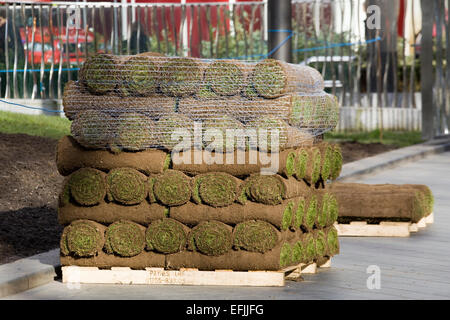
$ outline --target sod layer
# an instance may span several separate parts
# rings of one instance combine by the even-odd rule
[[[124,97],[117,94],[100,95],[90,93],[80,82],[70,81],[65,84],[62,101],[64,113],[69,120],[74,120],[78,114],[86,110],[94,110],[103,112],[109,114],[114,117],[122,112],[138,112],[147,115],[155,121],[163,116],[175,111],[176,107],[176,98],[172,97],[167,97],[159,95],[141,96],[128,96]]]
[[[179,97],[191,95],[196,93],[202,81],[203,75],[203,66],[195,59],[184,57],[176,57],[168,60],[161,67],[159,78],[160,89],[163,94]]]
[[[319,72],[312,68],[300,66],[294,66],[275,59],[264,59],[256,64],[252,71],[250,77],[253,87],[260,96],[267,98],[276,98],[288,92],[320,92],[324,89],[323,79]]]
[[[236,203],[226,207],[216,208],[206,205],[200,205],[189,202],[183,205],[170,208],[170,217],[188,225],[195,225],[203,221],[215,220],[234,225],[249,220],[262,220],[272,224],[281,230],[286,230],[293,227],[294,215],[299,201],[302,197],[284,200],[278,205],[268,205],[252,202],[247,202],[244,206]]]
[[[219,95],[228,96],[236,95],[240,93],[244,85],[245,81],[245,77],[243,69],[238,62],[230,61],[217,60],[209,64],[204,73],[204,78],[205,84],[209,86],[213,92]]]
[[[232,237],[232,228],[229,226],[221,222],[211,220],[213,221],[205,221],[200,223],[192,229],[188,237],[188,248],[193,251],[197,251],[210,256],[219,256],[231,250],[233,244]]]
[[[122,96],[137,95],[147,95],[156,93],[158,82],[159,58],[155,59],[148,56],[132,56],[124,59],[119,67],[120,75],[118,90]]]
[[[145,239],[147,250],[154,250],[154,251],[166,254],[179,252],[185,248],[187,243],[187,236],[190,230],[182,224],[174,219],[164,218],[152,222],[146,230]]]
[[[279,231],[272,225],[264,221],[258,220],[254,220],[242,222],[236,225],[233,231],[234,241],[234,247],[239,249],[243,249],[252,252],[257,252],[264,253],[274,248],[279,241]]]
[[[90,168],[81,168],[76,171],[69,176],[67,183],[68,187],[71,197],[77,203],[81,205],[88,206],[95,205],[99,203],[105,198],[106,192],[106,174],[96,169]]]
[[[96,256],[88,258],[79,258],[71,256],[61,256],[60,259],[61,266],[71,266],[94,267],[102,268],[121,267],[128,267],[134,269],[143,269],[147,267],[164,268],[166,259],[165,255],[153,252],[148,252],[144,251],[137,255],[132,257],[124,257],[108,254],[102,251],[100,251]]]
[[[114,56],[107,54],[95,54],[95,55],[88,57],[84,63],[79,73],[80,81],[93,93],[100,94],[104,94],[115,89],[119,81],[117,72],[118,62]]]
[[[215,207],[223,207],[231,205],[237,198],[241,196],[241,181],[233,176],[226,173],[218,172],[211,172],[194,177],[192,181],[193,187],[193,201],[199,204],[202,203]]]
[[[113,121],[111,116],[104,112],[93,110],[85,110],[78,113],[71,125],[71,135],[84,147],[90,149],[104,149],[108,147],[113,140],[114,135]]]
[[[147,225],[153,221],[166,217],[168,214],[168,209],[165,207],[156,203],[150,204],[146,201],[144,201],[139,204],[131,206],[124,206],[119,204],[102,202],[96,206],[90,207],[86,207],[75,205],[71,203],[65,205],[58,208],[58,222],[63,225],[69,224],[73,221],[80,219],[84,219],[93,220],[102,223],[109,224],[119,220],[128,220],[142,224]]]
[[[179,171],[171,170],[166,170],[165,172],[155,177],[153,185],[153,192],[156,199],[163,204],[169,206],[178,206],[183,204],[189,201],[192,195],[192,189],[191,182],[190,178]]]
[[[116,254],[123,257],[129,257],[136,256],[143,251],[145,245],[144,238],[145,227],[133,222],[124,220],[120,220],[108,226],[105,235],[106,239],[105,244],[105,251],[110,254]]]
[[[58,141],[56,153],[56,162],[59,173],[64,176],[68,175],[81,168],[90,167],[104,171],[108,171],[115,168],[127,167],[132,168],[145,173],[148,175],[161,173],[169,167],[170,163],[170,155],[162,150],[150,149],[139,152],[123,152],[115,154],[105,150],[88,150],[79,145],[73,137],[69,136],[65,136]]]
[[[93,221],[83,220],[75,220],[70,225],[65,227],[62,234],[60,242],[61,254],[66,255],[72,255],[76,257],[90,257],[96,255],[103,248],[105,241],[104,235],[106,227]]]
[[[147,176],[132,168],[115,168],[110,171],[107,176],[108,192],[108,197],[112,202],[113,200],[125,205],[132,205],[141,203],[148,196],[148,191]]]
[[[360,218],[367,220],[371,219],[375,222],[388,220],[397,221],[407,221],[418,222],[426,213],[426,206],[419,191],[408,187],[402,187],[402,185],[367,185],[361,184],[331,183],[330,190],[336,198],[339,205],[339,215],[338,222],[343,223]]]

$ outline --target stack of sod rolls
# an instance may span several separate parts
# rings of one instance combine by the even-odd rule
[[[56,161],[59,172],[66,177],[59,200],[58,219],[65,227],[61,240],[61,265],[70,265],[105,267],[125,266],[137,269],[148,267],[161,267],[172,269],[187,267],[205,270],[223,269],[244,270],[279,270],[288,266],[323,261],[339,252],[339,244],[334,224],[338,217],[338,200],[330,191],[327,181],[337,177],[342,167],[342,156],[338,146],[323,142],[307,147],[286,150],[274,155],[273,161],[280,165],[274,174],[261,174],[261,170],[268,167],[259,161],[254,164],[248,163],[214,164],[174,164],[169,153],[158,149],[115,153],[105,150],[86,149],[69,136],[61,139],[58,144]]]
[[[152,53],[131,56],[116,56],[108,54],[97,54],[89,57],[81,68],[78,81],[69,81],[64,90],[63,103],[65,115],[72,121],[72,136],[83,146],[90,149],[137,151],[155,148],[171,151],[182,141],[181,134],[194,140],[196,124],[199,129],[200,142],[196,146],[205,149],[232,152],[238,149],[249,149],[254,148],[272,150],[273,130],[278,132],[277,145],[280,150],[312,144],[313,138],[337,126],[339,108],[336,97],[325,93],[322,76],[313,68],[291,64],[272,59],[267,59],[257,62],[229,60],[209,60],[186,57],[169,57]],[[255,143],[243,141],[239,143],[235,141],[237,136],[253,137]],[[267,140],[263,148],[261,140]],[[172,134],[178,130],[178,137]]]
[[[332,183],[330,189],[339,202],[340,208],[338,222],[343,224],[361,220],[370,223],[378,223],[382,221],[386,221],[409,222],[416,223],[433,212],[434,198],[432,192],[426,185],[414,184],[395,185],[391,184],[377,184],[339,183]]]
[[[315,139],[316,135],[336,126],[337,100],[323,92],[323,79],[317,71],[269,59],[256,63],[228,60],[212,61],[147,54],[128,57],[120,57],[102,54],[88,58],[80,72],[80,81],[67,83],[64,96],[64,107],[67,117],[72,120],[72,135],[64,137],[58,142],[56,160],[58,171],[65,179],[59,199],[58,218],[64,229],[61,239],[61,265],[134,268],[161,267],[168,269],[195,268],[202,270],[228,269],[237,270],[278,270],[303,263],[322,263],[340,251],[337,232],[333,225],[338,217],[338,200],[330,191],[328,182],[338,177],[342,167],[342,156],[339,146]],[[174,152],[178,142],[173,134],[200,138],[200,144],[190,145],[181,152]],[[217,132],[224,134],[224,139],[217,139]],[[236,130],[233,137],[228,135],[229,130]]]

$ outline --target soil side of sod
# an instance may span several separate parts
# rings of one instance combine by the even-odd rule
[[[62,187],[64,178],[58,174],[55,162],[55,153],[57,140],[22,134],[6,134],[0,133],[0,162],[2,166],[0,173],[0,264],[7,263],[59,247],[60,236],[63,229],[57,222],[57,199]],[[362,144],[354,142],[342,142],[341,146],[345,163],[353,161],[397,148],[395,146],[376,143],[368,144]]]

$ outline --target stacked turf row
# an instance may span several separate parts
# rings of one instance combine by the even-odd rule
[[[430,188],[425,185],[413,184],[396,185],[390,184],[378,184],[372,185],[368,184],[346,183],[332,183],[329,189],[339,201],[340,208],[338,222],[346,224],[352,221],[363,220],[369,223],[378,223],[382,221],[403,221],[416,223],[433,212],[434,198]]]
[[[137,222],[141,222],[147,215],[139,213],[146,211],[159,211],[155,216],[175,214],[182,220],[192,223],[199,217],[206,216],[200,220],[215,219],[231,219],[226,221],[231,223],[247,218],[256,219],[261,216],[284,229],[294,226],[298,228],[302,227],[306,230],[310,230],[314,227],[323,227],[334,222],[337,218],[337,204],[336,199],[327,188],[317,189],[293,178],[285,178],[279,175],[268,175],[254,174],[243,180],[223,172],[212,172],[190,177],[179,171],[169,169],[158,175],[148,177],[144,174],[132,168],[118,168],[110,170],[107,174],[94,168],[81,168],[68,176],[59,200],[59,216],[61,223],[80,218],[93,219],[98,214],[99,221],[112,221],[114,217],[106,212],[102,216],[102,211],[122,211],[121,215],[126,215],[128,210]]]
[[[227,162],[226,155],[212,153],[205,150],[191,152],[188,159],[189,163],[175,163],[169,153],[162,150],[150,149],[142,151],[113,153],[105,150],[92,150],[82,147],[76,140],[69,136],[65,136],[58,142],[56,154],[56,162],[59,173],[66,177],[80,168],[90,167],[106,172],[113,169],[126,167],[132,168],[149,176],[162,173],[169,168],[179,171],[191,176],[213,172],[220,172],[244,179],[252,174],[259,173],[263,170],[270,170],[270,164],[262,161],[263,157],[260,153],[256,151],[255,161],[251,161],[249,152],[245,152],[243,162],[239,162],[237,152],[233,158],[233,162]],[[286,178],[293,177],[300,181],[306,181],[310,186],[329,180],[334,180],[339,176],[342,166],[342,155],[339,145],[322,142],[311,146],[293,149],[288,149],[281,152],[272,154],[270,160],[278,164],[276,173]],[[197,157],[201,159],[200,163],[196,162]],[[183,158],[184,154],[180,152],[180,158]]]
[[[307,263],[337,254],[339,247],[336,230],[333,226],[304,233],[300,231],[280,231],[273,225],[261,220],[248,220],[232,226],[213,220],[201,222],[191,228],[171,218],[163,218],[152,222],[146,226],[125,220],[117,221],[107,226],[90,220],[75,220],[64,229],[61,239],[61,265],[95,266],[100,267],[127,266],[138,269],[142,269],[149,266],[176,269],[184,267],[195,267],[206,270],[226,268],[237,270],[276,270],[294,264]]]
[[[183,129],[192,135],[194,121],[202,123],[204,131],[211,129],[220,130],[224,136],[227,129],[244,130],[250,129],[279,130],[279,146],[280,150],[312,142],[313,137],[336,126],[338,118],[338,103],[336,98],[323,92],[323,79],[317,71],[308,67],[294,65],[271,59],[267,59],[257,63],[250,63],[230,60],[210,61],[192,58],[166,57],[152,54],[123,57],[99,54],[87,59],[80,72],[80,82],[68,82],[65,88],[63,102],[65,115],[72,121],[72,136],[86,148],[135,151],[151,148],[172,150],[179,141],[173,140],[171,135],[175,129]],[[203,141],[204,147],[225,149],[231,151],[237,148],[233,137],[225,137],[222,143],[209,144],[208,140]],[[273,151],[270,142],[271,134],[258,132],[258,137],[264,136],[269,141],[265,149]],[[244,148],[252,147],[251,143],[244,143]]]
[[[91,94],[104,95],[115,93],[123,97],[134,96],[147,96],[158,95],[180,97],[196,95],[203,98],[228,97],[233,96],[260,97],[268,99],[276,98],[291,92],[315,93],[320,92],[324,89],[324,82],[320,73],[311,67],[292,64],[273,59],[265,59],[257,63],[244,61],[230,60],[210,60],[187,57],[171,57],[143,55],[139,54],[135,56],[116,56],[109,54],[95,54],[86,60],[79,74],[79,79],[81,83]]]

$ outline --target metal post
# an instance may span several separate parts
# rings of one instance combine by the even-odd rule
[[[435,4],[434,1],[421,0],[422,14],[422,28],[421,51],[420,57],[421,63],[421,86],[422,108],[422,138],[428,140],[433,138],[435,134],[434,124],[435,112],[435,106],[433,96],[433,85],[434,81],[433,72],[433,52],[432,33],[434,18],[434,8]]]
[[[268,52],[271,53],[268,57],[288,62],[292,62],[292,46],[291,42],[292,36],[292,23],[291,0],[268,0]]]

